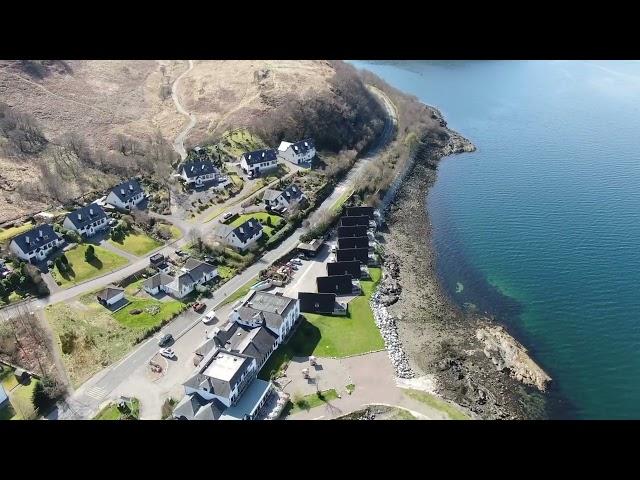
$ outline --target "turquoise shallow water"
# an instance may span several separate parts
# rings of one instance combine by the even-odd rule
[[[439,275],[450,295],[459,303],[471,302],[502,320],[531,351],[536,359],[555,378],[550,400],[552,418],[640,418],[640,140],[640,63],[558,61],[354,62],[355,66],[371,70],[396,87],[440,109],[451,127],[470,139],[478,148],[478,152],[450,157],[441,162],[437,181],[426,199],[434,227],[434,241]]]

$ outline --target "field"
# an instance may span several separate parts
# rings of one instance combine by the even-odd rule
[[[136,345],[136,340],[149,328],[160,324],[184,309],[185,305],[178,301],[162,302],[150,299],[140,299],[127,294],[127,298],[134,302],[112,315],[108,310],[97,303],[93,294],[87,294],[76,300],[50,305],[45,309],[45,315],[53,330],[61,352],[61,356],[71,379],[73,386],[77,387],[102,368],[119,360]],[[131,316],[130,311],[135,308],[141,309],[143,313]],[[133,283],[127,287],[130,291],[136,287]]]
[[[372,280],[360,282],[365,295],[357,297],[349,303],[349,313],[346,317],[336,316],[311,314],[305,313],[292,337],[284,344],[279,347],[271,356],[260,372],[260,378],[269,379],[272,372],[277,371],[294,356],[345,357],[371,351],[384,349],[384,342],[376,325],[369,304],[369,300],[381,277],[381,270],[377,268],[370,268]]]
[[[80,244],[65,253],[71,268],[70,272],[61,273],[57,266],[53,268],[52,274],[57,283],[64,288],[112,271],[128,263],[126,259],[110,251],[98,246],[94,246],[95,258],[90,263],[85,260],[85,254],[88,244]]]
[[[19,234],[24,232],[30,229],[33,225],[30,221],[18,227],[13,227],[5,229],[0,228],[0,245],[7,241],[11,239]]]
[[[323,391],[316,393],[310,394],[300,398],[294,398],[293,403],[291,400],[285,407],[281,416],[285,417],[303,411],[307,411],[311,409],[325,404],[338,398],[338,394],[334,388],[329,390]]]
[[[153,299],[136,299],[134,298],[130,304],[113,314],[113,317],[122,325],[132,329],[142,330],[156,326],[174,317],[185,309],[185,304],[179,301],[160,302]],[[130,313],[136,310],[142,310],[142,313],[135,315]]]
[[[0,382],[9,398],[9,402],[4,408],[0,409],[0,421],[5,420],[18,420],[35,418],[36,414],[32,401],[33,391],[39,380],[31,379],[27,385],[22,385],[17,382],[13,373],[14,369],[3,366],[3,369],[0,373]]]
[[[118,248],[137,256],[142,256],[164,244],[141,232],[136,233],[129,233],[121,242],[110,239],[109,242]]]

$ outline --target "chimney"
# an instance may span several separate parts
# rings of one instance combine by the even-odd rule
[[[124,195],[125,194],[125,190],[123,188],[119,191],[121,191],[121,195]]]
[[[78,215],[78,220],[81,220],[82,218],[81,214],[79,212],[78,214],[77,217]]]
[[[242,226],[241,228],[240,226],[239,231],[241,234],[244,234],[244,230]]]
[[[39,236],[42,237],[43,237],[43,231],[41,230],[39,230]]]
[[[205,165],[203,163],[201,166],[201,170],[204,170],[205,169]]]
[[[133,191],[133,185],[131,184],[129,184],[129,190],[132,191]]]
[[[308,147],[308,143],[306,142],[304,142],[305,147]]]
[[[262,155],[263,159],[265,156],[265,152],[263,152]]]
[[[30,243],[30,239],[29,236],[27,236],[25,237],[25,241],[28,245]]]
[[[194,170],[194,166],[191,166],[190,171],[193,172]]]

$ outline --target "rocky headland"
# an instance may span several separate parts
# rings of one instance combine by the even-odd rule
[[[486,419],[517,419],[542,417],[544,412],[542,395],[551,379],[529,356],[525,348],[491,319],[459,309],[442,289],[437,280],[434,254],[430,241],[432,228],[425,205],[426,192],[436,180],[438,160],[450,154],[475,151],[475,145],[449,129],[448,138],[424,139],[402,174],[402,180],[383,204],[386,224],[381,230],[383,253],[383,278],[371,302],[376,322],[380,328],[398,378],[428,376],[436,380],[436,393]],[[447,124],[436,110],[444,128]]]

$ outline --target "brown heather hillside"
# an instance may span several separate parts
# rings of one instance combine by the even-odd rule
[[[36,61],[0,61],[0,224],[42,210],[49,205],[67,202],[79,195],[108,186],[124,176],[141,173],[164,177],[177,157],[169,147],[188,122],[177,110],[171,96],[171,83],[188,68],[188,61]],[[247,126],[271,145],[283,138],[294,139],[304,136],[314,136],[320,148],[333,151],[364,148],[382,128],[382,112],[352,68],[340,62],[312,61],[194,61],[194,68],[181,79],[177,91],[183,107],[196,115],[197,123],[184,141],[187,148],[218,138],[225,130]]]

